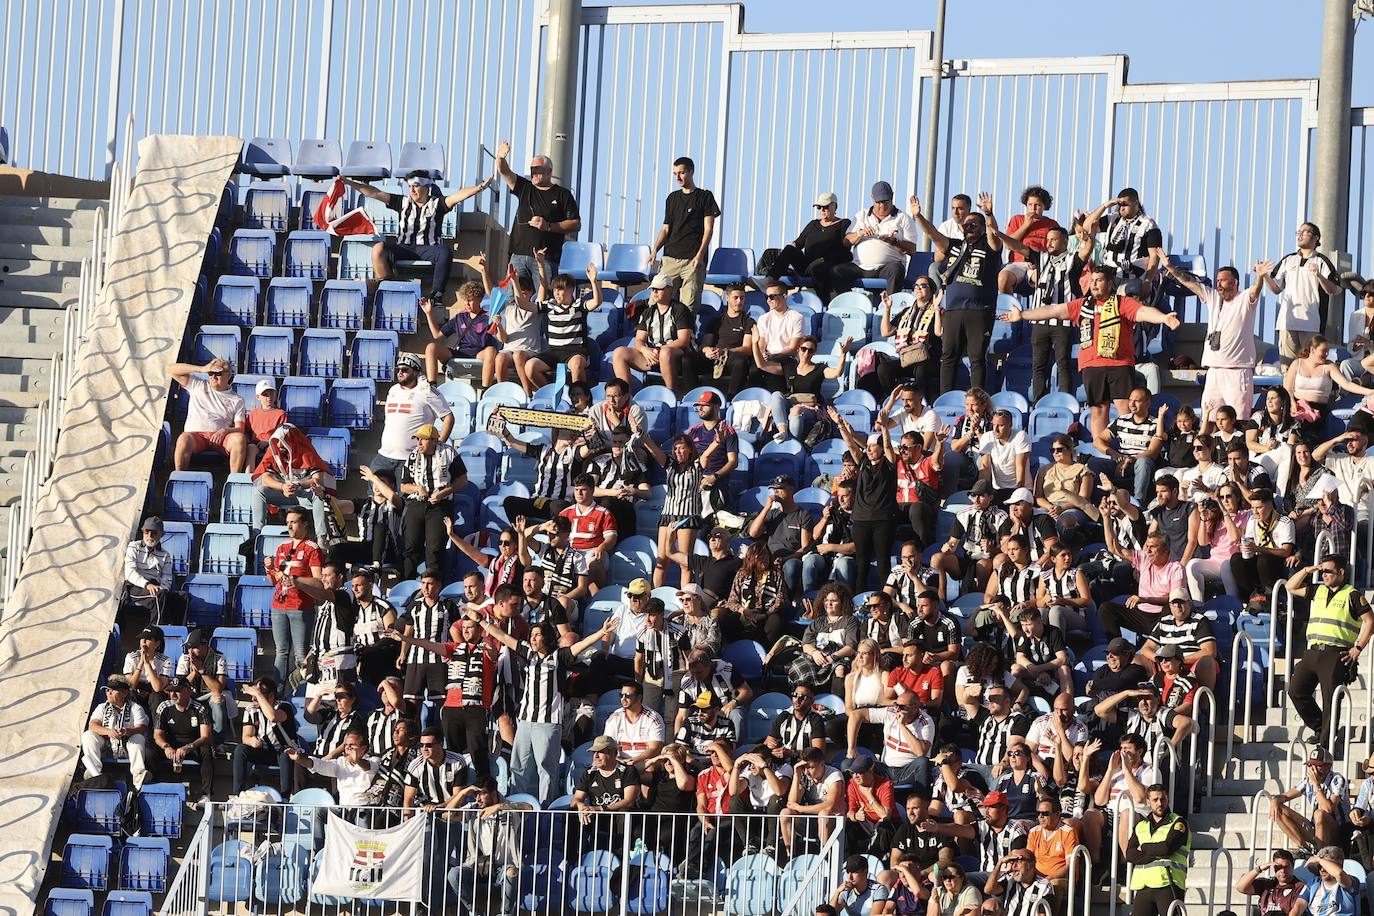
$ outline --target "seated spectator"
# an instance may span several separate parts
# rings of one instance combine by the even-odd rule
[[[1275,583],[1286,578],[1289,571],[1289,558],[1295,555],[1295,527],[1292,520],[1277,513],[1272,491],[1265,489],[1254,489],[1249,495],[1250,515],[1243,532],[1239,552],[1231,556],[1229,562],[1238,590],[1237,594],[1244,601],[1267,601]]]
[[[551,381],[558,366],[566,366],[569,381],[586,382],[590,365],[590,339],[588,314],[603,305],[603,293],[596,265],[590,262],[587,269],[590,296],[579,296],[576,281],[568,274],[558,274],[550,284],[547,280],[547,264],[541,252],[535,252],[540,274],[540,292],[531,307],[543,315],[546,322],[547,349],[526,356],[524,377],[534,391]],[[519,369],[521,358],[517,355],[516,364]]]
[[[836,916],[875,916],[887,911],[884,903],[889,897],[888,888],[869,875],[869,864],[863,855],[850,855],[844,862],[845,879],[830,896],[830,905],[836,908]]]
[[[1370,433],[1363,428],[1351,428],[1344,433],[1319,445],[1313,452],[1313,459],[1324,463],[1326,467],[1336,478],[1339,484],[1340,502],[1347,506],[1357,507],[1361,524],[1367,521],[1365,509],[1365,496],[1374,483],[1374,454],[1369,454]],[[1346,455],[1334,455],[1328,458],[1333,449],[1344,442]]]
[[[1333,844],[1322,848],[1305,860],[1304,867],[1316,876],[1300,894],[1300,901],[1305,904],[1300,913],[1322,913],[1334,916],[1356,916],[1361,910],[1359,898],[1361,891],[1361,881],[1344,869],[1345,853],[1341,846]]]
[[[956,514],[946,541],[932,558],[930,565],[961,583],[963,592],[984,590],[992,574],[994,557],[997,553],[998,533],[1008,518],[1006,511],[994,502],[994,489],[990,480],[980,479],[969,491],[971,507]]]
[[[1039,470],[1035,477],[1033,488],[1036,506],[1046,512],[1062,533],[1097,521],[1100,516],[1093,498],[1097,482],[1087,464],[1077,461],[1075,439],[1063,433],[1051,437],[1051,461]]]
[[[1040,875],[1035,852],[1028,848],[1005,855],[989,873],[983,888],[985,896],[982,907],[982,913],[998,916],[1031,912],[1042,902],[1047,906],[1054,907],[1056,891],[1049,879]]]
[[[1294,906],[1306,886],[1294,873],[1295,860],[1292,853],[1284,849],[1275,849],[1268,862],[1262,862],[1244,873],[1235,885],[1235,892],[1245,896],[1258,896],[1258,912],[1262,914],[1276,914],[1286,916],[1295,912]],[[1273,877],[1261,877],[1267,873]]]
[[[708,611],[704,590],[697,583],[689,583],[680,587],[676,594],[680,609],[669,617],[672,621],[681,625],[687,634],[689,645],[694,649],[703,649],[710,653],[718,653],[724,645],[723,638],[718,620]]]
[[[1092,604],[1091,592],[1086,573],[1081,566],[1074,565],[1074,551],[1059,541],[1047,549],[1036,593],[1036,606],[1041,610],[1048,625],[1057,629],[1066,636],[1071,632],[1084,630],[1087,625],[1087,613]]]
[[[306,721],[317,727],[317,736],[313,746],[313,754],[323,758],[334,759],[342,754],[346,733],[365,726],[366,714],[359,709],[356,689],[352,683],[341,681],[331,686],[329,696],[332,702],[325,702],[325,692],[318,691],[307,700],[304,711]]]
[[[860,727],[856,714],[857,710],[887,706],[897,693],[887,688],[887,676],[880,666],[878,642],[868,637],[859,642],[851,669],[844,679],[843,692],[845,715],[843,725],[848,737],[847,745],[850,759],[856,757]],[[836,721],[837,730],[840,723]]]
[[[1321,846],[1340,842],[1349,817],[1350,805],[1349,783],[1345,776],[1334,769],[1332,753],[1325,748],[1317,746],[1308,754],[1302,779],[1298,785],[1270,797],[1269,814],[1292,842],[1300,848],[1312,845]],[[1300,796],[1304,799],[1306,810],[1311,812],[1310,818],[1293,810],[1289,804]]]
[[[1078,829],[1072,822],[1063,819],[1060,802],[1054,794],[1041,797],[1036,806],[1037,825],[1030,830],[1027,839],[1027,852],[1033,855],[1036,875],[1049,881],[1058,896],[1062,897],[1067,893],[1069,872],[1069,857],[1081,841]]]
[[[605,383],[605,401],[590,406],[588,415],[592,422],[592,428],[588,436],[588,446],[591,454],[596,455],[609,449],[612,436],[618,432],[630,437],[629,446],[642,464],[647,462],[648,458],[641,439],[644,432],[649,427],[643,407],[631,400],[629,383],[613,377]]]
[[[941,820],[953,819],[956,823],[965,824],[976,821],[979,798],[985,800],[989,792],[983,768],[963,762],[960,746],[951,741],[942,745],[932,762],[937,769],[938,774],[932,787],[933,798],[932,815]]]
[[[979,852],[979,873],[986,875],[996,872],[998,863],[1009,854],[1026,848],[1028,831],[1025,825],[1009,817],[1009,801],[1004,793],[994,790],[983,795],[977,805],[979,817],[965,822],[943,822],[926,817],[912,823],[928,835],[974,841]],[[942,767],[953,767],[953,761],[940,763]]]
[[[504,498],[501,504],[509,519],[519,516],[535,519],[547,519],[559,514],[571,503],[572,480],[579,474],[582,436],[572,430],[550,429],[551,444],[525,442],[512,436],[507,423],[501,421],[498,434],[505,447],[532,460],[536,468],[536,476],[529,496],[510,495]]]
[[[733,759],[728,779],[729,812],[736,845],[744,856],[752,853],[769,844],[764,838],[774,836],[773,832],[763,819],[744,815],[766,815],[770,821],[782,812],[788,801],[793,770],[792,765],[782,762],[767,746],[759,745],[751,750],[740,754]]]
[[[310,512],[314,531],[323,539],[332,528],[340,527],[329,519],[334,511],[334,497],[336,482],[328,464],[320,457],[305,431],[289,423],[284,423],[272,435],[259,462],[252,472],[254,483],[252,510],[252,531],[259,532],[267,522],[269,505],[284,509],[298,506]]]
[[[1184,498],[1199,504],[1210,498],[1214,498],[1218,489],[1228,481],[1227,468],[1215,462],[1216,452],[1216,442],[1210,435],[1198,435],[1193,444],[1194,462],[1193,466],[1185,469],[1176,475],[1181,493]]]
[[[147,709],[155,711],[164,698],[164,692],[173,674],[173,661],[164,654],[165,636],[160,626],[148,625],[139,634],[137,648],[126,655],[120,672],[126,679],[133,699]]]
[[[1202,433],[1200,422],[1196,411],[1189,405],[1184,404],[1174,414],[1173,422],[1166,425],[1164,432],[1165,444],[1162,453],[1167,466],[1183,471],[1196,466],[1197,460],[1194,447],[1197,439]],[[1222,461],[1225,454],[1218,448],[1213,460]],[[1214,446],[1220,445],[1214,437],[1212,441]]]
[[[957,863],[949,863],[939,866],[938,885],[931,894],[927,916],[970,916],[979,912],[983,898],[979,889],[967,881],[967,877],[962,867]]]
[[[736,740],[736,729],[730,718],[722,712],[722,697],[713,690],[706,689],[699,692],[687,707],[679,706],[679,711],[687,710],[681,726],[676,729],[676,746],[684,748],[690,770],[711,766],[711,746],[724,741],[732,747]]]
[[[1191,599],[1198,603],[1205,602],[1209,585],[1219,584],[1224,594],[1235,595],[1239,594],[1229,561],[1239,548],[1247,512],[1238,513],[1239,493],[1233,485],[1228,482],[1218,487],[1216,499],[1208,498],[1199,504],[1197,515],[1197,529],[1198,553],[1207,555],[1193,558],[1185,565],[1185,574]]]
[[[825,722],[814,703],[816,689],[807,683],[798,683],[793,685],[790,695],[793,705],[787,710],[782,712],[774,719],[764,743],[777,765],[785,762],[796,763],[804,753],[813,749],[824,752],[826,744],[826,731]]]
[[[976,735],[976,742],[973,764],[979,768],[985,777],[1004,759],[1010,747],[1024,743],[1031,724],[1031,718],[1014,706],[1014,697],[1011,689],[1000,684],[994,684],[981,692],[986,704],[976,709],[967,703],[964,711]]]
[[[502,301],[498,316],[496,304],[488,326],[488,340],[490,344],[479,351],[478,357],[482,362],[482,388],[501,381],[509,381],[513,375],[529,398],[540,386],[533,383],[528,371],[531,360],[544,346],[545,319],[534,302],[545,297],[549,285],[546,270],[541,260],[538,278],[539,286],[537,292],[533,280],[511,267],[506,280],[509,299]],[[482,280],[484,298],[490,299],[496,287],[490,275],[485,255],[479,254],[477,264]],[[433,362],[436,369],[439,359],[448,359],[437,352]],[[435,349],[442,346],[436,340]],[[431,363],[427,357],[427,370]],[[542,257],[541,251],[535,257]]]
[[[916,786],[931,786],[931,768],[930,753],[935,733],[935,723],[914,694],[908,693],[894,699],[890,706],[857,710],[860,720],[883,725],[883,749],[880,759],[888,775],[895,785]]]
[[[728,398],[733,399],[747,384],[754,367],[753,356],[756,322],[750,314],[746,301],[746,290],[742,284],[732,284],[726,287],[724,309],[707,323],[701,337],[701,348],[694,357],[698,378],[708,378],[722,389]]]
[[[458,807],[469,793],[465,792],[467,762],[461,754],[446,749],[443,729],[431,726],[420,732],[418,742],[419,754],[407,767],[405,784],[403,790],[403,806],[407,811],[420,807],[427,809],[453,809]]]
[[[888,182],[879,180],[872,185],[870,207],[856,215],[843,238],[843,243],[851,249],[853,260],[834,264],[829,271],[829,284],[834,295],[846,292],[858,284],[862,278],[884,279],[888,294],[898,292],[905,277],[906,258],[916,251],[915,225],[909,216],[893,205],[893,188]]]
[[[402,470],[399,489],[405,500],[402,521],[405,544],[405,578],[415,578],[422,561],[428,569],[442,570],[444,553],[448,540],[444,519],[453,516],[453,494],[465,488],[468,482],[468,473],[462,458],[453,446],[440,440],[439,430],[427,423],[415,431],[414,438],[417,443],[410,453]]]
[[[920,651],[922,664],[938,668],[945,680],[954,678],[962,652],[958,621],[943,611],[938,595],[928,589],[917,594],[910,618],[911,622],[906,637],[906,644],[917,647]]]
[[[1023,607],[1017,615],[1018,636],[1014,637],[1013,646],[1016,662],[1012,667],[1012,674],[1035,693],[1048,700],[1061,693],[1073,694],[1073,687],[1070,661],[1063,633],[1059,628],[1046,623],[1038,606]]]
[[[1015,638],[1014,621],[1024,607],[1035,606],[1041,572],[1040,567],[1030,561],[1030,541],[1025,535],[1015,534],[1002,537],[1002,562],[996,566],[984,592],[984,599],[993,611],[1001,610],[1000,632],[991,620],[977,614],[970,618],[966,626],[966,633],[970,628],[982,639],[1009,647],[1011,640]],[[999,597],[1004,600],[999,603],[993,600]]]
[[[1180,499],[1179,480],[1173,474],[1158,474],[1154,482],[1154,491],[1157,497],[1147,510],[1146,515],[1149,520],[1149,530],[1163,534],[1168,542],[1171,558],[1186,566],[1197,550],[1196,521],[1193,502]]]
[[[619,752],[616,740],[604,734],[592,741],[592,763],[580,776],[573,796],[572,809],[583,814],[583,824],[603,835],[621,822],[585,817],[600,812],[632,810],[641,798],[641,778],[635,767],[618,759]]]
[[[279,791],[284,799],[293,792],[294,770],[288,750],[297,747],[295,710],[288,700],[279,699],[276,682],[264,676],[244,686],[242,690],[250,703],[243,713],[241,741],[234,750],[232,761],[232,792],[237,793],[251,785],[251,767],[257,764],[278,765]]]
[[[666,610],[663,600],[650,596],[643,604],[643,623],[635,638],[635,650],[633,663],[634,679],[641,687],[645,706],[652,711],[663,710],[666,721],[673,721],[676,715],[677,697],[676,689],[680,682],[691,647],[685,628],[679,622],[667,620]]]
[[[894,323],[892,313],[893,299],[884,291],[880,316],[880,331],[883,339],[890,341],[897,352],[896,360],[881,353],[874,353],[874,369],[858,378],[858,386],[879,397],[896,389],[902,379],[915,379],[910,384],[920,390],[936,390],[943,325],[942,301],[935,280],[929,277],[917,277],[912,292],[915,300],[900,312]]]
[[[820,846],[824,845],[834,830],[843,828],[842,818],[846,809],[843,777],[839,770],[826,764],[825,750],[818,747],[809,747],[801,755],[795,766],[786,806],[781,811],[779,817],[783,843],[789,855],[801,855],[800,844],[812,842],[810,834],[813,825],[818,830]]]
[[[927,825],[935,823],[929,819],[930,794],[928,790],[916,789],[904,801],[905,818],[897,820],[896,828],[887,860],[890,866],[895,869],[903,862],[908,865],[910,871],[920,874],[931,868],[940,859],[942,852],[947,856],[953,845],[933,830],[926,829]],[[907,886],[929,892],[929,880],[919,881]]]
[[[699,531],[706,525],[706,517],[713,513],[714,506],[707,504],[712,495],[720,492],[705,486],[706,469],[716,454],[722,450],[725,433],[723,428],[718,436],[713,435],[704,451],[699,453],[691,437],[684,435],[674,437],[666,454],[649,436],[641,439],[651,459],[664,468],[667,480],[667,490],[657,532],[658,547],[653,576],[655,587],[665,584],[671,554],[692,555]],[[689,567],[682,574],[684,584],[690,575]]]
[[[603,737],[612,740],[616,747],[616,760],[633,767],[640,767],[660,753],[665,742],[666,732],[664,721],[658,712],[644,704],[645,693],[642,683],[635,681],[621,686],[619,690],[620,708],[611,713],[606,722]]]
[[[1292,400],[1286,389],[1279,387],[1271,387],[1265,393],[1263,406],[1250,415],[1251,425],[1246,430],[1246,442],[1252,454],[1260,454],[1283,449],[1295,435],[1296,423],[1292,415]]]
[[[866,637],[873,640],[878,648],[877,662],[883,671],[888,671],[900,666],[902,662],[907,635],[911,625],[911,618],[904,612],[896,609],[890,595],[885,591],[869,593],[863,605],[868,617],[863,626]]]
[[[105,699],[92,710],[80,741],[86,788],[113,788],[113,780],[104,777],[104,758],[107,754],[117,759],[127,757],[134,791],[140,790],[146,780],[149,765],[148,736],[150,720],[145,708],[130,701],[130,684],[124,676],[115,674],[106,678],[104,686]]]
[[[288,749],[288,756],[299,766],[308,771],[333,780],[337,799],[341,806],[368,806],[371,802],[367,791],[371,786],[377,764],[376,758],[369,755],[367,732],[361,728],[353,728],[346,733],[341,746],[342,753],[337,756],[327,758],[310,755],[295,748]]]
[[[1030,762],[1042,776],[1053,780],[1051,768],[1056,758],[1066,761],[1072,761],[1074,757],[1074,748],[1088,739],[1088,726],[1077,716],[1074,701],[1074,692],[1057,693],[1052,700],[1051,711],[1043,714],[1032,721],[1026,736],[1026,743],[1031,750]],[[1056,779],[1056,785],[1065,786]]]
[[[723,633],[728,640],[749,639],[770,647],[776,642],[783,626],[782,609],[787,600],[789,591],[784,581],[781,562],[776,561],[766,541],[754,541],[747,549],[731,585],[729,594],[719,606],[720,611],[718,615]]]
[[[373,804],[398,808],[403,806],[405,789],[410,780],[408,769],[422,756],[417,746],[420,730],[418,721],[402,718],[395,721],[388,736],[386,750],[375,749],[377,762],[367,794]]]
[[[773,393],[769,404],[775,442],[785,442],[789,438],[805,441],[813,426],[824,417],[823,383],[843,378],[848,352],[853,340],[847,337],[838,343],[835,364],[830,366],[812,361],[819,345],[817,339],[808,335],[799,337],[795,352],[796,359],[783,361],[765,357],[757,337],[754,346],[754,363],[761,373],[781,378],[783,391]]]
[[[902,664],[887,674],[884,701],[906,692],[913,693],[921,704],[933,718],[940,714],[944,705],[945,680],[939,666],[928,664],[924,658],[926,654],[918,646],[907,644],[901,650]],[[857,742],[850,740],[851,748]]]
[[[732,587],[743,561],[739,556],[730,549],[730,531],[721,527],[712,528],[706,540],[708,551],[704,554],[697,552],[689,556],[675,551],[668,558],[680,567],[688,567],[689,582],[701,588],[701,598],[706,607],[712,610],[730,596]]]
[[[801,592],[803,557],[810,549],[814,524],[810,511],[796,502],[795,495],[798,486],[790,474],[779,474],[769,484],[769,493],[762,508],[753,518],[747,530],[748,538],[765,539],[771,559],[779,565],[789,594],[795,595]]]
[[[1317,334],[1297,352],[1297,358],[1287,365],[1282,382],[1292,401],[1299,432],[1306,435],[1321,430],[1323,422],[1335,405],[1336,396],[1334,389],[1338,387],[1347,392],[1364,396],[1374,394],[1374,390],[1350,380],[1341,371],[1338,363],[1329,361],[1331,342]]]
[[[944,495],[948,495],[961,488],[969,486],[973,483],[980,465],[979,445],[983,435],[992,430],[992,416],[995,409],[992,404],[990,395],[983,388],[971,388],[964,396],[965,413],[954,422],[949,445],[949,453],[945,459],[948,471],[944,476]]]
[[[439,441],[447,442],[454,425],[454,416],[446,400],[433,386],[419,384],[423,365],[419,357],[409,353],[399,353],[395,368],[395,382],[387,392],[384,409],[385,418],[377,454],[369,464],[373,472],[389,471],[399,476],[412,451],[416,433],[424,426],[437,424]]]
[[[1161,712],[1167,725],[1173,729],[1171,741],[1176,751],[1181,754],[1183,750],[1183,742],[1191,735],[1194,721],[1194,703],[1197,686],[1196,680],[1188,676],[1184,666],[1182,651],[1176,644],[1160,647],[1156,654],[1156,681],[1160,697]]]
[[[821,517],[812,529],[811,549],[802,558],[802,590],[807,592],[817,589],[827,581],[839,582],[852,589],[856,575],[854,556],[855,549],[851,536],[851,519],[854,501],[853,481],[842,481],[835,488],[831,500],[822,507]]]
[[[1159,430],[1161,417],[1150,417],[1151,393],[1143,386],[1131,390],[1126,409],[1094,437],[1094,444],[1117,464],[1112,477],[1114,482],[1131,490],[1133,496],[1142,506],[1148,503],[1153,492],[1155,472],[1165,442]]]
[[[712,650],[694,642],[686,660],[686,670],[683,674],[678,693],[678,710],[673,720],[673,729],[675,733],[683,727],[694,703],[698,701],[704,692],[708,692],[719,701],[721,714],[732,719],[736,718],[736,714],[749,703],[753,696],[753,690],[730,663],[716,658]]]
[[[1120,637],[1123,627],[1138,633],[1149,633],[1166,610],[1170,594],[1185,587],[1182,565],[1170,558],[1167,541],[1162,534],[1152,534],[1147,537],[1143,549],[1127,553],[1118,542],[1113,526],[1108,524],[1105,528],[1107,550],[1135,569],[1137,577],[1136,593],[1125,597],[1124,602],[1110,601],[1101,607],[1100,618],[1108,638]],[[1125,493],[1118,493],[1119,501]]]
[[[1033,493],[1027,488],[1023,487],[1015,490],[1007,499],[1008,519],[1000,527],[998,533],[1001,539],[1016,535],[1024,537],[1028,541],[1030,561],[1038,565],[1044,566],[1047,551],[1059,541],[1059,531],[1050,516],[1036,513]]]
[[[860,638],[860,622],[855,618],[852,593],[840,583],[827,583],[818,592],[812,606],[812,617],[805,629],[802,639],[802,651],[815,664],[817,671],[816,683],[828,684],[830,693],[843,694],[843,682],[850,669],[850,663],[855,656]]]
[[[1105,658],[1102,664],[1097,667],[1084,690],[1088,697],[1099,701],[1119,692],[1137,687],[1150,676],[1143,666],[1135,662],[1136,648],[1127,639],[1116,637],[1107,642]]]
[[[1173,712],[1163,707],[1159,687],[1152,680],[1145,680],[1133,688],[1121,691],[1098,702],[1093,711],[1097,717],[1107,723],[1121,723],[1127,739],[1133,735],[1141,741],[1141,761],[1159,763],[1155,760],[1160,740],[1178,732]],[[1120,708],[1127,701],[1135,701],[1135,708],[1122,715]],[[1137,803],[1144,801],[1142,794],[1136,799]]]
[[[730,789],[734,776],[734,743],[727,741],[714,741],[707,746],[708,765],[695,776],[695,811],[697,818],[687,837],[685,860],[680,860],[676,867],[684,873],[696,873],[702,871],[703,866],[696,851],[705,848],[720,848],[722,844],[734,855],[732,819],[726,818],[735,799]]]
[[[1169,594],[1168,615],[1161,615],[1142,647],[1140,654],[1146,661],[1153,662],[1161,648],[1172,645],[1180,649],[1184,671],[1210,690],[1216,690],[1218,658],[1218,648],[1209,619],[1199,610],[1195,608],[1187,591],[1179,588]]]
[[[851,224],[849,219],[837,217],[838,199],[834,192],[822,192],[812,205],[818,216],[806,224],[793,242],[780,249],[766,273],[770,280],[777,281],[786,276],[810,278],[811,284],[823,302],[827,302],[834,296],[830,284],[831,275],[836,266],[851,261],[850,245],[844,240]]]
[[[179,471],[188,469],[193,456],[209,449],[227,456],[230,474],[248,470],[249,450],[246,407],[242,398],[231,389],[235,370],[227,360],[216,358],[201,366],[177,362],[169,366],[168,373],[189,395],[183,430],[175,442],[174,467]]]
[[[1334,474],[1313,457],[1314,445],[1300,439],[1292,447],[1292,462],[1289,468],[1288,479],[1282,490],[1282,498],[1284,505],[1290,508],[1290,516],[1293,520],[1300,536],[1310,533],[1317,504],[1323,492],[1329,488],[1339,491],[1340,486]]]
[[[188,598],[186,593],[175,589],[176,581],[171,554],[160,544],[165,525],[159,517],[149,516],[141,525],[139,538],[130,541],[125,551],[124,566],[124,602],[147,610],[150,625],[185,621]]]
[[[189,632],[183,644],[183,651],[177,660],[174,671],[175,675],[189,681],[195,699],[208,708],[214,732],[215,744],[220,744],[227,738],[230,719],[229,698],[229,681],[227,675],[227,663],[224,656],[211,647],[204,630],[197,627]]]
[[[617,533],[626,539],[638,533],[635,503],[650,497],[651,490],[645,467],[630,444],[631,436],[628,432],[616,431],[610,436],[610,450],[597,455],[586,467],[595,482],[593,498],[613,516]]]
[[[632,371],[661,373],[665,386],[680,395],[686,391],[681,382],[684,371],[690,368],[686,364],[693,347],[694,317],[689,307],[676,299],[672,280],[667,273],[661,272],[651,281],[649,301],[641,306],[632,345],[617,348],[611,356],[615,376],[629,385]]]
[[[1200,434],[1213,436],[1219,447],[1224,453],[1230,453],[1232,444],[1245,444],[1246,430],[1240,426],[1238,411],[1229,405],[1207,405],[1203,410]]]
[[[1013,420],[1009,411],[999,409],[993,414],[991,431],[983,434],[979,442],[979,476],[991,483],[998,502],[1007,502],[1014,491],[1029,488],[1033,481],[1030,471],[1031,444],[1025,431],[1013,430]]]
[[[769,280],[764,287],[766,310],[756,319],[753,337],[753,358],[755,362],[755,377],[771,390],[778,390],[783,370],[791,366],[795,360],[803,335],[808,332],[803,314],[790,308],[786,284]]]
[[[443,195],[424,170],[416,170],[406,177],[407,192],[405,196],[385,192],[368,184],[344,179],[346,186],[398,213],[400,230],[395,242],[379,241],[372,247],[373,272],[379,281],[393,277],[395,260],[430,261],[434,267],[431,288],[420,301],[428,316],[428,308],[442,303],[452,265],[453,249],[442,237],[442,223],[447,213],[493,184],[495,178],[488,178],[479,184],[459,190],[449,195]]]
[[[1011,819],[1030,825],[1035,821],[1036,801],[1049,787],[1048,781],[1033,767],[1033,752],[1028,743],[1022,742],[1008,747],[1004,758],[992,768],[993,777],[991,781],[995,791],[999,791],[1008,799],[1008,814]]]
[[[250,440],[247,458],[247,466],[254,466],[266,449],[271,438],[278,428],[287,422],[287,413],[277,405],[277,392],[274,379],[266,378],[258,381],[255,386],[256,406],[248,411],[246,418]]]
[[[193,698],[190,680],[178,676],[171,679],[167,689],[170,698],[160,704],[153,716],[153,742],[157,751],[150,752],[152,769],[158,782],[180,783],[185,762],[197,764],[197,792],[192,793],[191,801],[209,800],[213,794],[214,764],[212,724],[208,709]]]

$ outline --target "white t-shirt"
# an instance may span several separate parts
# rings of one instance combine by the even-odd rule
[[[1054,717],[1054,713],[1046,713],[1034,720],[1027,734],[1027,742],[1041,759],[1048,761],[1054,760],[1055,746],[1054,732],[1051,726]],[[1072,719],[1065,730],[1069,743],[1073,745],[1087,739],[1087,727],[1076,719]]]
[[[1216,489],[1229,480],[1225,465],[1214,463],[1204,469],[1199,466],[1183,470],[1177,474],[1180,484],[1180,490],[1183,496],[1197,502],[1201,502],[1208,498]],[[1201,488],[1194,487],[1195,480]]]
[[[1127,788],[1125,775],[1119,769],[1112,779],[1109,789],[1109,808],[1123,814],[1130,808],[1134,808],[1138,815],[1146,815],[1150,809],[1148,803],[1136,803]],[[1162,775],[1158,769],[1142,764],[1134,773],[1138,782],[1147,787],[1162,781]]]
[[[889,767],[899,767],[913,762],[919,758],[916,747],[907,740],[906,731],[901,727],[899,710],[885,707],[882,711],[883,737],[884,748],[882,762]],[[928,743],[934,740],[934,722],[922,708],[914,720],[907,727],[918,740]]]
[[[1252,512],[1243,532],[1243,537],[1253,540],[1256,545],[1268,547],[1279,547],[1295,544],[1295,526],[1293,521],[1285,516],[1277,516],[1272,523],[1271,539],[1272,543],[1261,539],[1259,535],[1259,520],[1256,514]]]
[[[210,386],[208,379],[197,375],[192,375],[186,388],[189,398],[186,420],[183,429],[187,432],[212,433],[243,426],[246,421],[246,408],[244,400],[232,390],[217,391]]]
[[[1219,333],[1220,349],[1214,349],[1204,340],[1201,365],[1205,368],[1243,368],[1253,370],[1256,362],[1254,339],[1255,317],[1259,301],[1258,295],[1252,301],[1247,290],[1241,290],[1235,298],[1223,302],[1217,289],[1204,287],[1199,299],[1208,309],[1207,334]]]
[[[756,771],[755,766],[751,763],[746,765],[741,769],[740,774],[747,784],[747,793],[751,806],[763,810],[771,800],[776,797],[771,789],[766,777]],[[792,766],[784,764],[773,769],[780,780],[787,780],[793,775]]]
[[[914,432],[924,436],[924,434],[938,432],[940,419],[933,409],[922,402],[922,412],[914,418],[907,412],[905,405],[899,405],[890,415],[893,422],[897,424],[903,433]]]
[[[313,771],[321,775],[335,778],[340,805],[358,805],[367,804],[367,794],[378,771],[379,761],[374,757],[363,757],[366,768],[354,764],[344,757],[340,757],[330,760],[312,756]]]
[[[866,208],[856,215],[850,226],[850,232],[860,232],[866,229],[873,229],[874,236],[859,241],[853,248],[854,261],[864,270],[877,269],[890,263],[904,261],[905,255],[896,247],[877,237],[882,236],[894,236],[899,240],[916,243],[914,222],[906,212],[895,210],[885,219],[879,220]]]
[[[755,334],[761,341],[765,355],[771,355],[782,352],[788,348],[792,342],[803,335],[803,317],[800,312],[788,309],[780,313],[770,309],[755,321]]]
[[[393,385],[388,392],[385,404],[385,422],[378,451],[384,457],[395,460],[404,460],[415,446],[413,436],[420,426],[427,424],[437,424],[438,420],[452,413],[448,403],[438,391],[424,382],[418,382],[412,388],[405,388],[399,384]]]
[[[604,734],[618,742],[622,755],[639,755],[648,749],[649,745],[656,742],[661,743],[665,740],[665,724],[660,715],[651,709],[642,709],[638,720],[631,722],[623,709],[614,711],[607,720]]]
[[[994,432],[990,430],[980,437],[978,445],[980,455],[991,456],[993,488],[1007,489],[1019,486],[1017,475],[1017,456],[1031,453],[1031,444],[1025,431],[1014,431],[1006,443],[999,443]]]
[[[502,348],[503,352],[537,352],[543,348],[545,318],[541,312],[516,307],[512,304],[501,311],[500,318],[502,329],[506,335],[506,340]]]
[[[1315,275],[1307,269],[1306,264],[1296,251],[1281,259],[1274,269],[1273,278],[1282,288],[1279,298],[1277,331],[1320,332],[1320,307],[1322,291]],[[1318,273],[1332,280],[1333,271],[1329,261],[1319,254],[1315,254],[1306,261],[1316,261]]]
[[[1336,455],[1328,456],[1324,463],[1327,469],[1335,475],[1339,484],[1339,497],[1342,504],[1354,506],[1362,521],[1367,511],[1363,500],[1359,499],[1361,489],[1374,482],[1374,454],[1367,453],[1364,457],[1358,459],[1348,455]]]

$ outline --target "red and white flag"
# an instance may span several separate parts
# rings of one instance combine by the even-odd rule
[[[361,234],[376,234],[376,226],[364,209],[360,207],[340,214],[345,194],[345,186],[341,178],[336,177],[329,190],[318,206],[313,216],[314,226],[337,236]]]

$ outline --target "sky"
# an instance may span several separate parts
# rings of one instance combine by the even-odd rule
[[[1129,56],[1128,82],[1203,82],[1314,77],[1318,76],[1324,0],[1158,0],[1150,3],[1103,0],[1090,4],[1046,3],[1038,28],[1028,28],[1027,15],[1037,4],[1004,0],[947,0],[945,58],[1096,56],[1123,53]],[[747,0],[744,25],[748,32],[872,31],[934,28],[934,0]],[[1356,29],[1353,103],[1358,106],[1374,105],[1374,20],[1366,20]],[[658,5],[641,0],[586,0],[591,5]]]

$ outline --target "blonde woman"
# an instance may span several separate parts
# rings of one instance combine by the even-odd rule
[[[857,756],[858,736],[864,717],[854,714],[859,710],[883,706],[891,697],[892,691],[885,686],[886,679],[880,665],[881,650],[877,641],[869,637],[859,641],[853,665],[844,682],[844,699],[847,718],[847,741],[848,755],[851,759]]]

